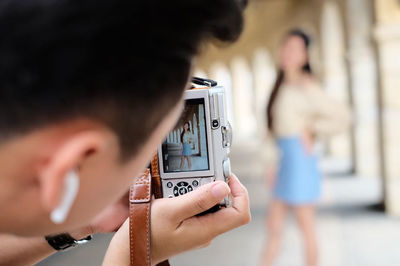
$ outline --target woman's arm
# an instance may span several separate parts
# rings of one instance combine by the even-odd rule
[[[330,97],[320,88],[316,86],[313,86],[307,91],[310,102],[312,106],[312,123],[310,126],[311,131],[319,136],[326,137],[332,136],[340,133],[346,130],[349,126],[352,120],[350,108],[344,103],[339,102],[335,100]]]
[[[280,153],[279,149],[276,144],[273,136],[269,133],[263,140],[261,144],[261,148],[259,150],[259,159],[265,167],[264,170],[264,175],[267,186],[270,189],[274,187],[276,179],[277,171],[279,164],[280,158]]]
[[[194,143],[195,141],[195,135],[192,133],[190,133],[190,143]]]

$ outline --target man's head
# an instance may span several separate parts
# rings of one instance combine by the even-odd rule
[[[215,38],[222,41],[234,41],[241,31],[243,3],[236,0],[135,1],[113,0],[50,1],[46,0],[9,1],[0,2],[0,34],[4,37],[0,45],[0,167],[0,230],[22,234],[41,234],[70,229],[88,223],[91,218],[109,203],[116,200],[126,190],[129,183],[145,166],[156,147],[174,125],[180,113],[182,103],[181,97],[189,77],[192,60],[204,41]],[[70,214],[65,223],[59,226],[52,225],[48,215],[59,203],[65,175],[74,168],[78,173],[80,180],[80,189]]]

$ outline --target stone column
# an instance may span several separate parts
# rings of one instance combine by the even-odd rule
[[[197,154],[199,153],[199,148],[198,135],[199,137],[198,132],[198,124],[196,114],[193,114],[193,135],[195,140],[196,140],[194,144],[195,148],[194,149],[194,153]]]
[[[376,84],[377,72],[371,38],[371,30],[373,26],[373,20],[370,2],[363,0],[346,0],[348,47],[348,58],[350,67],[352,94],[353,92],[356,151],[356,171],[358,175],[375,177],[379,176],[379,171],[380,159],[379,154],[378,119],[377,121],[378,113],[377,88]]]
[[[254,90],[255,116],[257,124],[257,136],[259,140],[263,140],[267,133],[267,127],[266,108],[271,91],[276,79],[276,71],[274,63],[267,49],[265,48],[260,48],[255,51],[253,56],[252,63],[254,86]]]
[[[200,156],[202,156],[202,157],[207,155],[207,147],[205,126],[204,115],[204,107],[201,103],[199,106],[199,125],[200,147]]]
[[[376,21],[375,30],[375,37],[377,44],[379,59],[381,87],[380,92],[382,109],[383,155],[385,159],[383,163],[385,178],[385,204],[387,212],[393,215],[400,216],[400,3],[396,0],[375,0]]]
[[[348,78],[346,70],[345,37],[342,17],[337,3],[333,1],[325,1],[322,12],[320,32],[321,40],[321,51],[323,66],[323,87],[330,96],[343,103],[350,103],[348,83]],[[353,155],[350,130],[341,134],[330,139],[329,143],[329,157],[335,161],[335,168],[340,167],[339,171],[350,172],[353,167]]]
[[[234,145],[241,144],[248,146],[255,138],[257,129],[255,115],[255,108],[253,87],[252,72],[245,58],[239,56],[232,59],[232,68],[233,102],[235,121],[234,126],[235,138]]]

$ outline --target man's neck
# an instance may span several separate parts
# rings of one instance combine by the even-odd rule
[[[304,75],[302,71],[297,69],[292,69],[294,70],[287,70],[285,73],[285,82],[289,84],[298,84],[301,80],[303,76]]]

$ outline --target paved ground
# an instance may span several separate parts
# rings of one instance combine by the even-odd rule
[[[205,170],[209,168],[208,165],[208,161],[207,157],[194,156],[190,156],[191,163],[191,167],[189,170],[187,159],[184,160],[184,163],[182,169],[186,171],[188,171]],[[182,156],[170,156],[169,159],[169,167],[170,171],[180,171],[181,157]]]
[[[326,177],[323,187],[324,195],[318,210],[318,229],[320,248],[320,266],[400,266],[400,219],[387,216],[371,207],[380,200],[379,179],[332,175]],[[265,237],[264,223],[268,199],[268,194],[263,183],[261,168],[252,152],[248,150],[236,150],[232,155],[233,169],[248,188],[250,195],[253,220],[250,224],[227,234],[218,237],[210,247],[181,255],[171,260],[172,266],[201,266],[205,265],[216,266],[248,266],[257,265],[261,248]],[[100,265],[110,237],[109,235],[97,236],[95,241],[85,246],[66,252],[57,254],[39,265]],[[288,217],[281,253],[275,265],[280,266],[303,266],[301,238],[292,217]]]

